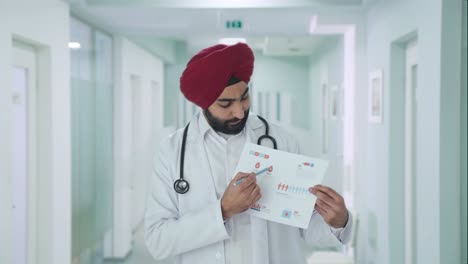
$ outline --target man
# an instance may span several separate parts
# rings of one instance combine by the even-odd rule
[[[305,263],[305,256],[301,244],[301,239],[313,244],[333,240],[345,243],[349,240],[352,221],[341,196],[330,188],[319,185],[308,189],[318,198],[308,229],[302,229],[256,218],[245,213],[253,204],[261,198],[261,191],[256,182],[255,174],[234,171],[245,143],[254,142],[265,133],[266,124],[255,115],[249,115],[250,101],[248,84],[253,71],[254,56],[252,50],[245,44],[239,43],[231,46],[218,45],[202,50],[190,60],[180,79],[181,90],[187,99],[201,107],[202,111],[195,115],[187,127],[176,132],[163,142],[161,148],[154,161],[154,170],[145,219],[145,234],[147,246],[154,258],[159,259],[175,256],[177,263],[228,263],[232,264],[285,263]],[[270,135],[276,139],[279,150],[299,153],[299,147],[296,141],[276,125],[270,124]],[[238,185],[233,184],[241,178],[245,179]]]

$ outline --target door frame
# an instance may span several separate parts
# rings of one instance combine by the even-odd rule
[[[406,51],[408,43],[418,40],[418,32],[414,30],[400,37],[391,43],[389,78],[389,87],[393,87],[389,91],[390,97],[388,101],[389,105],[389,124],[388,126],[392,128],[389,132],[389,159],[388,174],[390,175],[388,184],[389,204],[388,220],[390,233],[389,234],[389,263],[406,263],[406,250],[407,243],[402,243],[406,237],[405,231],[406,219],[405,210],[411,210],[411,208],[405,208],[406,201],[406,197],[412,197],[405,194],[406,183],[405,170],[405,159],[406,111],[402,104],[406,102]],[[416,255],[416,247],[410,253]],[[416,197],[413,191],[413,206]],[[418,238],[412,233],[414,242]],[[414,159],[412,166],[417,167]],[[404,195],[394,195],[399,193]],[[417,227],[413,225],[413,230]],[[413,217],[412,221],[416,220]],[[411,189],[414,189],[414,185]]]
[[[19,41],[14,40],[12,44],[12,67],[18,67],[26,69],[27,75],[26,108],[27,106],[27,156],[28,164],[27,175],[28,183],[27,190],[28,190],[27,205],[27,263],[31,264],[36,263],[37,233],[37,224],[38,220],[37,209],[38,194],[37,187],[38,168],[37,145],[38,134],[37,119],[38,96],[37,83],[37,60],[38,54],[34,47]]]
[[[413,66],[418,65],[417,58],[417,40],[412,40],[406,44],[405,55],[405,123],[404,127],[405,131],[404,142],[405,146],[404,163],[404,212],[405,222],[404,226],[405,234],[405,263],[408,264],[415,263],[415,256],[414,252],[416,248],[415,241],[415,194],[416,161],[415,157],[416,153],[415,140],[417,119],[416,121],[416,92],[417,86],[412,85],[415,77],[417,82],[417,74],[413,77]]]

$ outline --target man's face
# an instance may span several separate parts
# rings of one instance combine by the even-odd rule
[[[250,105],[250,99],[246,82],[240,82],[233,85],[226,87],[218,98],[211,106],[204,110],[205,117],[210,125],[215,131],[227,134],[237,134],[241,132],[245,126],[248,118]]]

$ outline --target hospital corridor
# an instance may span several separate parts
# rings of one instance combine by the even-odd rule
[[[39,0],[0,0],[0,264],[209,264],[468,264],[467,226],[467,20],[468,0]],[[242,171],[248,165],[254,171]]]

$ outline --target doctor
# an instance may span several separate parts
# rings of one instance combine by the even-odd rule
[[[252,50],[245,44],[239,43],[231,46],[217,45],[202,50],[190,60],[180,79],[181,91],[187,99],[201,107],[202,111],[195,115],[187,126],[171,135],[162,144],[160,150],[155,156],[154,167],[145,216],[145,239],[149,251],[156,260],[174,256],[176,263],[198,263],[202,264],[219,263],[239,264],[282,263],[306,263],[302,242],[324,246],[331,243],[345,243],[350,240],[352,220],[341,195],[326,186],[318,185],[309,189],[317,198],[314,211],[307,229],[302,229],[252,217],[245,213],[261,196],[261,191],[256,182],[255,174],[234,171],[245,142],[257,142],[258,138],[266,134],[273,137],[279,150],[300,153],[298,143],[282,129],[250,113],[249,81],[253,71],[254,57]],[[271,141],[265,139],[261,145],[273,147]],[[239,185],[233,184],[240,179],[244,179]]]

